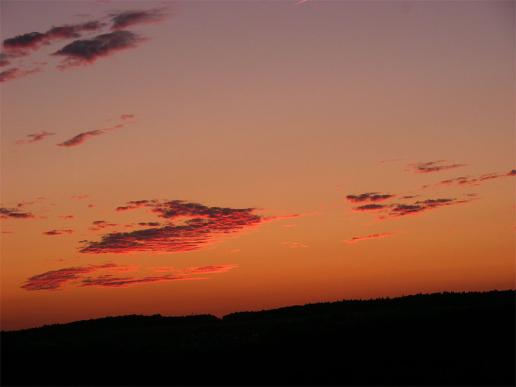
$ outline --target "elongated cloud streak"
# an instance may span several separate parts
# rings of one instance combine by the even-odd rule
[[[199,275],[217,274],[226,272],[238,266],[229,264],[194,267],[183,269],[178,269],[169,267],[161,268],[151,268],[151,271],[158,272],[165,272],[165,274],[155,275],[144,275],[120,276],[120,273],[137,272],[139,268],[133,265],[118,265],[111,263],[106,264],[72,267],[55,270],[36,275],[29,278],[22,287],[24,290],[57,290],[62,288],[66,283],[73,283],[79,287],[89,287],[96,286],[116,288],[142,284],[169,281],[200,280],[208,279]],[[97,275],[99,271],[106,273]]]
[[[42,70],[40,68],[36,68],[25,70],[18,68],[12,68],[7,70],[0,72],[0,82],[4,82],[24,77],[28,75],[36,73]]]
[[[364,212],[373,211],[380,214],[380,219],[384,219],[417,214],[441,207],[461,204],[470,202],[473,198],[469,197],[465,199],[447,198],[443,198],[419,200],[412,203],[402,203],[380,204],[367,204],[353,208],[353,211]]]
[[[83,132],[75,136],[70,139],[56,145],[63,147],[70,147],[77,146],[82,144],[90,138],[95,136],[99,136],[100,135],[105,134],[105,132],[101,130],[93,130],[89,131]]]
[[[89,228],[89,230],[94,231],[96,231],[111,227],[115,227],[119,225],[118,224],[112,223],[102,220],[92,221],[92,227]]]
[[[451,164],[447,164],[445,160],[436,160],[438,161],[421,162],[407,165],[413,172],[422,174],[439,172],[445,170],[453,169],[465,166],[468,164],[457,164],[459,163]]]
[[[5,53],[1,52],[0,55],[0,67],[3,67],[9,65],[11,63],[9,59],[11,59],[8,57],[10,56]]]
[[[39,132],[38,132],[31,134],[29,134],[26,136],[28,139],[19,140],[15,143],[20,145],[24,144],[28,144],[44,140],[45,139],[50,136],[55,135],[55,133],[43,131]]]
[[[352,210],[361,212],[364,211],[372,211],[381,210],[387,207],[388,207],[388,205],[380,204],[365,204],[367,205],[362,205],[354,208],[354,209]]]
[[[25,212],[21,211],[18,209],[11,209],[3,207],[1,207],[0,210],[0,219],[27,219],[34,218],[33,214],[29,212]]]
[[[117,211],[132,209],[144,206],[161,218],[167,219],[168,223],[164,226],[142,229],[129,232],[117,232],[103,235],[100,241],[90,241],[79,251],[83,253],[92,253],[96,254],[109,253],[164,252],[172,253],[196,250],[225,236],[257,226],[267,221],[278,219],[280,217],[262,217],[256,214],[253,208],[238,209],[206,206],[201,204],[176,200],[161,202],[153,200],[130,201],[126,206],[118,207]]]
[[[354,203],[367,202],[375,202],[384,201],[394,197],[396,196],[392,194],[383,194],[376,192],[371,192],[369,193],[364,193],[356,195],[347,195],[346,197],[349,201]]]
[[[383,238],[390,237],[394,235],[394,233],[390,232],[385,232],[381,233],[378,233],[361,236],[355,236],[348,240],[343,241],[348,244],[353,244],[355,243],[373,239],[378,239]]]
[[[69,234],[73,233],[73,230],[69,229],[56,229],[48,231],[42,233],[45,235],[50,236],[57,236],[62,235]]]
[[[156,276],[149,276],[140,278],[130,277],[116,277],[112,275],[104,275],[102,276],[86,278],[81,281],[81,287],[97,286],[108,287],[126,287],[132,285],[151,283],[169,281],[194,280],[202,280],[206,278],[198,277],[189,277],[168,275]]]
[[[72,267],[46,272],[29,278],[22,287],[24,290],[56,290],[62,287],[66,283],[81,278],[82,275],[94,272],[101,269],[117,267],[115,264],[104,264],[102,265],[92,265],[84,267]]]
[[[416,202],[412,204],[394,204],[389,207],[389,211],[383,216],[380,218],[398,217],[417,214],[442,207],[455,205],[467,203],[472,199],[439,198],[437,199],[428,199]]]
[[[74,147],[82,144],[92,137],[99,136],[107,133],[110,131],[124,127],[124,124],[118,124],[113,126],[101,129],[97,129],[84,132],[80,133],[72,138],[61,143],[57,144],[57,146],[66,147]]]
[[[436,184],[441,185],[450,186],[454,185],[459,186],[477,186],[483,184],[484,182],[502,178],[511,177],[516,176],[516,170],[512,169],[506,173],[489,173],[481,175],[477,177],[462,176],[454,178],[443,180]],[[424,186],[425,188],[429,186]]]
[[[112,13],[111,18],[113,24],[111,28],[113,30],[119,30],[124,29],[131,26],[139,24],[150,24],[159,22],[165,19],[166,16],[161,9],[153,9],[149,10],[139,10],[125,11],[117,13]]]

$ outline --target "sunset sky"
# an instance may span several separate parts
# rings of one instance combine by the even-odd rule
[[[1,329],[15,329],[120,314],[182,315],[208,313],[216,315],[312,302],[403,295],[421,292],[502,289],[515,288],[514,214],[515,3],[511,1],[140,1],[0,1],[2,49],[0,56],[1,120]]]

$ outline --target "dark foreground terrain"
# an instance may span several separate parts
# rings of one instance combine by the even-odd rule
[[[495,291],[485,293],[448,293],[410,296],[401,298],[313,304],[259,312],[230,314],[221,319],[207,315],[185,317],[129,316],[106,318],[1,333],[1,385],[8,385],[515,385],[515,291]]]

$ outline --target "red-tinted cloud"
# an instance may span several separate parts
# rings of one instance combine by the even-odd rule
[[[0,210],[0,219],[27,219],[34,218],[33,214],[29,212],[25,212],[21,211],[18,209],[12,209],[1,207]]]
[[[396,196],[392,194],[383,194],[376,192],[371,192],[369,193],[364,193],[356,195],[347,195],[346,198],[351,202],[357,203],[360,202],[375,202],[384,201],[394,197]]]
[[[3,40],[3,45],[4,49],[8,52],[15,52],[19,55],[23,55],[27,53],[28,50],[34,50],[40,47],[45,41],[46,37],[45,33],[35,32],[30,32],[32,33],[27,33]]]
[[[96,136],[100,135],[105,134],[105,132],[101,130],[90,130],[92,131],[83,132],[75,136],[70,139],[56,145],[63,147],[71,147],[79,145],[83,143],[90,138]]]
[[[394,235],[394,233],[390,232],[385,232],[381,233],[378,233],[361,236],[355,236],[348,240],[343,241],[348,244],[353,244],[359,242],[368,240],[372,239],[376,239],[390,237]]]
[[[164,226],[137,230],[130,232],[117,232],[103,235],[101,241],[90,241],[80,251],[84,253],[92,253],[97,254],[110,253],[163,252],[171,253],[196,250],[225,236],[251,228],[270,220],[278,219],[278,217],[262,217],[256,214],[254,208],[235,209],[231,208],[211,207],[200,204],[176,200],[161,202],[154,200],[131,201],[125,206],[116,208],[118,211],[141,207],[145,207],[149,209],[160,217],[166,219],[168,223]]]
[[[62,288],[64,284],[73,282],[76,286],[83,287],[99,286],[106,287],[125,287],[133,285],[168,281],[191,280],[203,280],[208,278],[198,276],[200,275],[224,273],[238,266],[229,264],[194,267],[183,269],[178,269],[169,267],[155,268],[150,269],[155,272],[164,272],[168,274],[139,276],[137,275],[120,277],[120,273],[137,272],[139,268],[133,265],[124,266],[108,263],[109,264],[82,266],[84,267],[72,267],[51,271],[31,277],[26,282],[22,287],[27,290],[54,290]],[[99,270],[106,274],[91,276],[89,274],[97,273]]]
[[[163,10],[159,9],[153,9],[149,10],[141,10],[125,11],[111,14],[111,19],[113,23],[111,30],[119,30],[124,29],[131,26],[139,24],[151,24],[159,22],[165,19],[166,15],[164,14]]]
[[[468,164],[447,164],[447,160],[436,160],[438,161],[422,162],[416,163],[408,165],[411,170],[416,173],[432,173],[439,172],[445,170],[453,169],[465,166]]]
[[[74,215],[60,215],[62,216],[58,216],[62,219],[69,220],[74,219]]]
[[[116,125],[109,127],[87,131],[79,134],[75,136],[70,139],[56,145],[63,147],[72,147],[77,146],[82,144],[90,138],[93,137],[105,134],[111,131],[124,127],[124,124],[116,124]]]
[[[109,56],[121,50],[137,47],[135,46],[144,39],[129,31],[116,31],[100,35],[91,39],[77,40],[56,51],[53,55],[65,57],[59,67],[60,69],[91,64],[100,58]]]
[[[92,265],[84,267],[72,267],[46,272],[29,278],[22,287],[24,290],[56,290],[62,287],[66,283],[81,278],[82,275],[94,272],[101,269],[116,267],[116,264],[104,264],[102,265]]]
[[[73,233],[73,230],[69,229],[56,229],[48,231],[42,233],[45,235],[50,236],[56,236],[60,235],[69,234]]]
[[[0,67],[2,67],[6,66],[10,64],[9,55],[5,54],[7,53],[0,52]]]
[[[35,68],[27,70],[25,70],[18,68],[13,68],[0,72],[0,82],[4,82],[20,78],[41,71],[41,69],[39,68]]]
[[[120,117],[121,120],[130,120],[136,117],[135,116],[134,114],[122,114]]]
[[[36,142],[41,141],[50,136],[55,135],[55,133],[43,131],[39,132],[38,132],[31,134],[26,135],[27,139],[19,140],[16,143],[20,145],[24,144],[28,144]]]

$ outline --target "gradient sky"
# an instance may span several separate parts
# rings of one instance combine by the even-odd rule
[[[348,298],[364,298],[449,290],[509,289],[515,287],[514,227],[514,100],[515,4],[511,1],[228,1],[162,2],[144,1],[1,1],[1,61],[1,328],[12,329],[120,314],[217,314]]]

